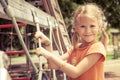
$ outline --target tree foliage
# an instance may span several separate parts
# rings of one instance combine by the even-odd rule
[[[66,24],[68,24],[71,19],[70,19],[72,16],[73,11],[77,8],[78,5],[74,2],[70,0],[58,0],[59,5],[64,19]]]
[[[75,10],[77,6],[85,3],[91,2],[96,3],[102,7],[104,12],[109,25],[109,27],[116,28],[120,29],[120,22],[119,24],[120,20],[120,0],[58,0],[59,4],[61,8],[61,11],[65,20],[66,23],[69,22],[70,19],[73,11]]]

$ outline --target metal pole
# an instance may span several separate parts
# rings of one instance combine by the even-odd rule
[[[39,56],[39,69],[38,80],[42,80],[43,69],[42,66],[43,65],[42,60],[42,56]],[[37,31],[40,31],[39,20],[37,16],[37,13],[36,15],[34,10],[32,10],[33,20],[36,26]],[[39,37],[38,42],[38,48],[41,48],[41,41]]]
[[[53,30],[51,24],[49,20],[49,18],[47,18],[48,22],[48,26],[50,27],[50,31],[49,35],[50,35],[51,46],[52,48],[52,41],[53,43],[52,38],[52,32]],[[53,74],[53,80],[57,80],[56,73],[54,69],[52,70]]]

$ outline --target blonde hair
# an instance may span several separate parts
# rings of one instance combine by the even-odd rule
[[[105,18],[102,10],[97,4],[93,3],[86,3],[88,4],[81,5],[74,11],[73,15],[74,23],[74,27],[75,27],[78,19],[81,14],[85,14],[96,17],[98,21],[98,23],[100,27],[103,27],[104,23],[103,17],[104,18]],[[78,44],[79,40],[79,39],[76,32],[75,32],[73,36],[72,43],[74,47]]]

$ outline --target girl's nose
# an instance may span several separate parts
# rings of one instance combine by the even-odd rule
[[[88,27],[86,27],[86,31],[85,29],[86,33],[90,33],[91,31],[92,30]]]

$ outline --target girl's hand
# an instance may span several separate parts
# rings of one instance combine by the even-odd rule
[[[41,32],[39,31],[38,30],[35,34],[35,42],[39,41],[38,40],[39,37],[41,39],[41,43],[44,43],[44,48],[45,46],[46,50],[51,51],[53,50],[51,44],[51,42],[48,37]]]
[[[51,55],[51,53],[45,49],[41,47],[42,48],[37,48],[36,50],[36,54],[39,56],[43,56],[48,59]]]
[[[43,34],[42,32],[38,31],[35,33],[35,38],[41,38]]]
[[[44,56],[48,61],[48,65],[50,69],[56,69],[56,70],[60,68],[58,66],[54,64],[54,62],[50,60],[50,56],[52,56],[52,54],[50,52],[43,48],[37,48],[36,51],[37,56]]]
[[[102,36],[101,41],[105,47],[106,49],[109,42],[109,38],[108,35],[105,30],[106,29],[102,28],[101,29]]]
[[[41,56],[42,54],[41,50],[39,49],[41,48],[37,48],[36,50],[36,54],[37,56]]]
[[[35,34],[36,42],[38,38],[40,38],[42,43],[44,43],[50,40],[42,33],[43,32],[37,31]]]

